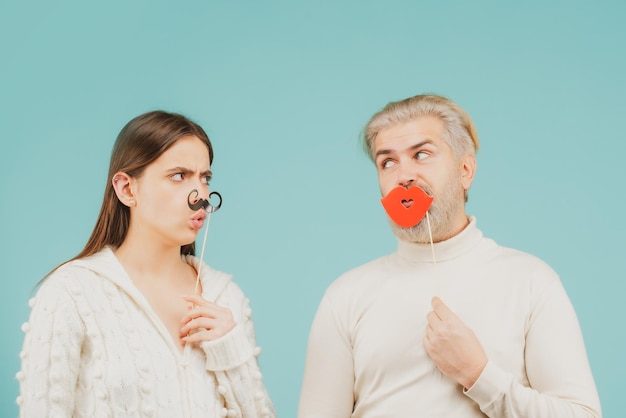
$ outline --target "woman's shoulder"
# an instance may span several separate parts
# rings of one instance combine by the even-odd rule
[[[97,256],[102,257],[105,251],[101,252],[89,257],[71,260],[62,264],[46,276],[41,282],[37,291],[37,297],[47,295],[55,297],[62,297],[66,295],[73,299],[94,291],[94,280],[101,280],[104,275],[92,265],[98,265],[90,259]]]
[[[45,305],[49,308],[57,307],[68,304],[75,304],[80,295],[85,293],[85,273],[76,267],[67,263],[57,268],[46,276],[40,284],[31,302],[34,304],[36,300],[39,306]]]
[[[59,266],[45,277],[40,287],[40,290],[49,289],[67,289],[75,286],[79,286],[85,275],[88,274],[84,269],[76,265],[72,260]]]

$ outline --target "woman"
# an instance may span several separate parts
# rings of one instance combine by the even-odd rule
[[[113,149],[103,204],[94,230],[84,249],[73,259],[63,264],[46,277],[31,305],[30,321],[24,325],[25,337],[19,378],[21,395],[18,399],[21,417],[274,417],[275,413],[262,381],[256,357],[254,330],[248,301],[230,276],[203,264],[195,256],[194,241],[206,218],[213,151],[208,137],[201,127],[181,115],[155,111],[134,118],[120,132]]]

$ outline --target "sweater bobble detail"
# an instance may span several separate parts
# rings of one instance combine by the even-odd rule
[[[150,406],[146,406],[142,409],[143,415],[149,417],[153,417],[155,412],[154,410],[155,409]]]
[[[152,390],[150,386],[145,382],[144,382],[140,384],[139,389],[142,394],[148,396],[152,393]]]
[[[81,296],[81,292],[79,287],[78,286],[74,284],[75,285],[70,285],[68,286],[68,290],[71,295],[75,297],[79,297]]]

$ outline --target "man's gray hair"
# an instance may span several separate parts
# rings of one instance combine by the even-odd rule
[[[370,158],[374,160],[374,142],[376,137],[383,129],[414,120],[421,117],[435,117],[441,120],[445,127],[445,139],[457,159],[469,153],[474,154],[478,150],[479,144],[478,136],[471,118],[459,105],[444,97],[436,95],[418,95],[403,100],[387,104],[383,109],[372,116],[365,128],[363,136],[363,145]]]

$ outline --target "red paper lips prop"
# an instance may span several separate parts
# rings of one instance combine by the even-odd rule
[[[388,193],[381,201],[384,208],[391,220],[401,227],[407,228],[415,226],[423,219],[433,200],[433,197],[429,196],[424,190],[418,187],[413,187],[405,188],[401,186],[397,186]]]

